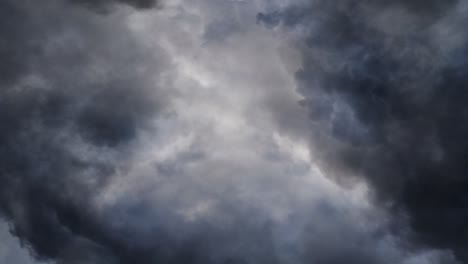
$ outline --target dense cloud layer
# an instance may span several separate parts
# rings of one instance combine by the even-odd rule
[[[40,8],[31,1],[6,0],[0,3],[0,37],[2,41],[0,48],[1,71],[0,75],[0,166],[1,170],[0,207],[2,214],[12,222],[14,232],[25,243],[31,246],[39,257],[61,259],[74,258],[78,260],[80,256],[67,256],[66,249],[75,247],[91,251],[82,255],[112,255],[118,252],[127,253],[117,248],[123,246],[112,242],[105,223],[97,220],[90,204],[93,197],[116,167],[119,161],[112,153],[128,147],[139,132],[162,105],[146,75],[153,74],[157,67],[147,62],[148,53],[137,44],[125,30],[118,17],[106,18],[61,1],[43,1]],[[114,30],[124,34],[113,34]]]
[[[358,165],[348,163],[340,153],[356,154],[358,161],[364,160],[360,150],[381,143],[386,131],[377,125],[384,111],[378,107],[367,120],[360,111],[373,106],[371,99],[360,107],[361,94],[345,93],[338,85],[349,81],[342,74],[347,71],[360,80],[375,75],[376,83],[388,81],[381,67],[390,67],[386,60],[403,61],[409,76],[395,82],[413,81],[417,91],[425,69],[437,72],[445,65],[440,56],[459,56],[451,52],[463,42],[445,24],[461,23],[462,13],[446,16],[454,2],[397,1],[406,8],[398,9],[387,0],[378,5],[368,2],[353,6],[350,0],[334,5],[317,2],[320,12],[309,5],[258,17],[271,26],[281,24],[299,29],[286,37],[256,24],[256,12],[285,1],[165,0],[163,9],[157,9],[162,1],[98,0],[43,0],[41,4],[28,0],[5,0],[0,3],[0,238],[0,262],[33,262],[14,243],[18,239],[37,261],[68,264],[89,263],[97,264],[170,263],[236,264],[243,263],[394,264],[457,263],[449,253],[414,246],[392,233],[388,213],[368,203],[365,186],[359,184],[354,190],[345,190],[326,179],[309,158],[309,150],[302,137],[317,132],[312,142],[326,152],[313,152],[327,157],[316,162],[333,160],[331,167],[356,173]],[[414,48],[400,54],[400,47],[412,48],[413,41],[380,43],[379,32],[401,36],[401,30],[408,30],[407,35],[432,24],[435,16],[440,18],[430,41],[421,41],[421,47],[437,46],[441,49],[430,65]],[[363,31],[348,18],[328,14],[362,14],[371,19],[376,10],[391,10],[375,17],[373,31]],[[383,64],[361,65],[346,63],[348,59],[359,62],[366,50],[351,43],[372,45],[378,56],[386,55]],[[293,74],[301,56],[305,65],[298,76],[306,109],[299,106]],[[391,187],[377,195],[380,200],[393,202],[397,210],[406,209],[405,203],[396,200]],[[405,144],[398,143],[386,159],[368,161],[390,162]],[[402,127],[400,137],[413,139],[412,133],[420,128]],[[330,127],[329,105],[332,101],[339,111]],[[298,39],[309,46],[289,47],[289,37]],[[319,89],[309,84],[314,80],[336,88]],[[405,18],[389,27],[387,21],[396,14]],[[439,45],[442,36],[451,36],[451,47]],[[373,167],[362,169],[367,175],[380,164]],[[340,36],[342,25],[351,30]],[[394,185],[402,185],[402,179],[395,177]],[[375,186],[381,189],[380,178],[375,178]],[[407,26],[416,21],[417,29]],[[341,95],[339,102],[331,94]],[[320,132],[326,140],[317,140]]]
[[[424,245],[452,249],[462,263],[468,263],[468,235],[465,223],[468,219],[467,139],[468,127],[467,103],[468,71],[466,60],[468,41],[465,27],[468,17],[466,1],[360,1],[348,0],[337,3],[333,1],[304,1],[300,4],[270,13],[259,13],[257,17],[260,22],[272,27],[281,26],[289,31],[289,36],[300,40],[303,62],[301,70],[297,72],[298,90],[304,97],[302,104],[307,108],[311,122],[310,136],[313,156],[327,172],[341,182],[364,178],[372,187],[376,200],[382,205],[392,210],[400,222],[407,218],[414,234],[413,238]]]
[[[121,4],[126,4],[139,9],[143,9],[156,7],[158,5],[158,1],[156,0],[69,0],[70,2],[83,5],[87,7],[93,8],[97,8],[98,11],[104,11],[108,9],[110,5]]]

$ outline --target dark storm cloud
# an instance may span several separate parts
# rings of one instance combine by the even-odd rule
[[[287,29],[295,28],[290,34],[302,39],[302,67],[297,73],[298,90],[304,97],[302,104],[307,108],[311,122],[310,131],[313,156],[332,175],[339,181],[347,181],[363,177],[372,187],[377,202],[393,211],[395,215],[406,215],[412,230],[414,240],[429,246],[452,249],[462,263],[468,263],[468,235],[466,224],[468,217],[468,165],[467,161],[468,107],[468,66],[466,60],[468,52],[468,36],[463,28],[467,21],[466,4],[462,1],[314,1],[275,12],[258,14],[258,21],[271,27],[282,26]]]
[[[108,9],[111,5],[118,4],[126,4],[139,9],[152,8],[157,6],[159,1],[155,0],[69,0],[70,2],[83,5],[87,7],[94,8],[96,8],[101,11]]]
[[[118,16],[104,15],[62,1],[46,0],[40,8],[30,0],[5,0],[0,3],[0,66],[0,216],[8,222],[13,233],[37,259],[67,264],[80,263],[132,264],[137,263],[282,263],[279,256],[290,250],[278,249],[273,236],[274,226],[266,214],[226,194],[218,198],[220,211],[201,220],[189,222],[175,212],[178,205],[203,198],[206,191],[195,192],[197,186],[190,186],[187,191],[178,193],[148,183],[160,193],[174,192],[174,198],[152,198],[139,190],[134,190],[111,205],[103,208],[95,202],[121,171],[128,169],[139,133],[151,127],[150,120],[164,110],[166,94],[152,83],[160,67],[167,67],[163,56],[154,55],[158,50],[147,50],[138,44]],[[160,173],[167,177],[174,185],[182,185],[183,165],[205,157],[185,153]],[[233,167],[207,166],[206,172],[237,170],[235,161]],[[140,179],[129,172],[129,184]],[[301,246],[301,239],[293,241],[293,247]],[[219,186],[208,186],[213,190]]]
[[[158,145],[144,137],[150,134],[175,134],[168,120],[164,128],[156,126],[169,107],[171,94],[158,84],[159,73],[170,71],[173,66],[160,47],[139,42],[126,23],[118,4],[127,4],[137,9],[155,6],[155,1],[113,1],[43,0],[40,5],[30,0],[3,0],[0,5],[0,217],[7,221],[12,232],[36,258],[55,263],[133,264],[168,263],[238,264],[257,263],[318,263],[323,264],[346,263],[400,263],[407,259],[406,252],[386,241],[396,241],[388,231],[382,229],[381,216],[359,208],[350,202],[341,204],[331,195],[320,202],[298,195],[299,184],[290,183],[290,174],[298,171],[308,175],[308,164],[297,169],[284,153],[277,154],[277,145],[261,143],[263,136],[245,142],[228,134],[217,135],[208,128],[196,136],[202,139],[185,151],[161,150],[166,158],[152,160],[154,153],[159,153]],[[357,144],[364,142],[359,133],[338,129],[336,134]],[[206,30],[205,39],[236,29],[215,26]],[[271,211],[292,211],[281,221],[273,219]],[[288,25],[293,26],[307,18],[306,13],[301,13]],[[255,157],[239,155],[238,149],[250,152],[255,145]],[[176,44],[183,42],[181,36],[174,34]],[[345,114],[340,120],[352,123]],[[325,104],[321,115],[326,116],[327,108]],[[198,128],[187,125],[190,133]],[[188,91],[188,104],[194,96]],[[424,16],[435,12],[428,8]],[[184,26],[184,35],[192,33]],[[202,114],[194,107],[196,117]],[[317,187],[316,192],[328,192]],[[165,34],[163,40],[172,40]],[[229,160],[221,160],[224,154]],[[168,26],[176,22],[169,20]]]
[[[105,156],[118,150],[127,148],[163,104],[159,101],[164,95],[156,95],[145,78],[157,68],[143,59],[151,57],[125,31],[125,27],[115,18],[108,18],[83,10],[64,1],[43,1],[39,6],[30,1],[6,0],[0,3],[0,209],[1,215],[11,223],[14,234],[40,258],[57,260],[72,263],[84,258],[91,263],[103,258],[108,263],[126,253],[124,245],[114,241],[111,233],[104,223],[98,219],[91,204],[92,197],[114,171],[118,161],[106,160]],[[139,7],[151,7],[151,1],[121,1]],[[76,146],[84,146],[82,150]]]
[[[280,248],[275,244],[283,238],[274,238],[274,230],[287,234],[292,227],[276,227],[266,214],[233,197],[238,194],[225,194],[217,199],[219,211],[201,220],[189,222],[175,212],[178,205],[203,198],[207,190],[196,192],[196,186],[190,186],[187,191],[174,194],[172,199],[157,199],[136,190],[107,207],[99,207],[95,202],[104,189],[113,182],[119,173],[128,169],[139,133],[151,126],[150,121],[162,110],[166,96],[162,90],[152,84],[160,66],[167,68],[163,56],[156,56],[154,66],[152,60],[157,50],[148,51],[137,43],[118,16],[91,12],[65,1],[44,0],[40,7],[28,0],[5,0],[0,3],[0,183],[0,216],[8,221],[14,235],[39,259],[61,263],[104,263],[108,264],[159,263],[284,263],[280,257],[293,248],[304,247],[294,254],[301,262],[306,262],[305,254],[312,249],[303,244],[304,238],[294,239],[288,249]],[[183,165],[205,157],[186,153],[160,172],[176,185],[182,185]],[[325,233],[315,234],[305,243],[315,247],[334,232],[332,228]],[[206,175],[216,171],[238,171],[235,161],[231,167],[207,164]],[[367,260],[381,259],[370,252],[369,244],[353,254]],[[341,255],[331,243],[322,250],[330,253],[313,258],[329,262],[324,256]],[[156,186],[148,183],[160,193],[172,192]],[[129,173],[129,183],[140,179]],[[345,229],[354,234],[352,223]],[[103,6],[91,6],[101,12]],[[248,182],[253,189],[259,183]],[[257,177],[257,168],[251,177]],[[213,190],[219,186],[208,186]]]

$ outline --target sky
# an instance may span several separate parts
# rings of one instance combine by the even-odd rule
[[[140,263],[195,264],[468,264],[468,162],[468,90],[468,35],[465,29],[468,18],[468,1],[452,0],[134,0],[0,0],[0,263],[31,264],[122,264]]]

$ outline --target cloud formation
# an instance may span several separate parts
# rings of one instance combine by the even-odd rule
[[[397,220],[404,222],[401,217],[407,218],[412,232],[412,238],[423,245],[453,250],[461,262],[467,263],[467,241],[464,224],[468,216],[466,190],[468,186],[467,178],[465,133],[467,135],[466,94],[465,89],[467,85],[465,56],[468,39],[462,25],[466,23],[466,4],[462,1],[358,1],[348,0],[338,4],[327,1],[307,1],[268,13],[259,13],[257,17],[259,22],[270,27],[282,27],[299,41],[303,61],[302,66],[296,75],[298,90],[304,97],[302,104],[307,110],[310,120],[310,141],[314,158],[327,170],[329,175],[342,182],[363,179],[370,184],[376,201],[393,212]]]
[[[67,0],[73,3],[85,6],[99,11],[103,11],[107,10],[110,6],[117,4],[124,4],[129,5],[135,8],[140,9],[154,8],[155,7],[159,4],[159,0],[93,0]]]
[[[128,148],[132,141],[162,105],[156,95],[153,87],[146,75],[157,73],[156,68],[158,64],[144,63],[149,56],[126,32],[118,17],[102,17],[62,1],[45,1],[40,10],[30,1],[6,1],[0,3],[2,44],[0,50],[2,64],[0,100],[0,143],[1,168],[0,207],[3,215],[12,222],[14,232],[23,242],[29,244],[39,258],[67,259],[79,257],[68,256],[69,248],[81,248],[86,258],[118,252],[107,232],[105,223],[97,221],[90,203],[92,198],[119,164],[119,160],[112,153]],[[115,30],[120,30],[122,34],[111,34]]]
[[[343,57],[329,58],[335,50],[348,54],[348,46],[365,40],[374,43],[373,33],[348,32],[342,36],[331,33],[343,26],[354,29],[347,19],[328,15],[333,10],[349,11],[346,1],[336,7],[324,2],[319,23],[310,14],[315,12],[311,5],[258,16],[259,20],[273,28],[280,24],[297,30],[286,36],[257,24],[258,10],[269,10],[283,1],[166,0],[162,9],[159,1],[123,1],[45,0],[40,4],[26,0],[4,0],[0,5],[0,216],[6,223],[0,223],[0,261],[33,262],[23,253],[28,250],[36,261],[64,264],[197,263],[211,264],[248,263],[315,263],[404,264],[456,263],[451,253],[439,249],[414,247],[392,231],[392,222],[387,211],[369,202],[365,184],[346,190],[322,176],[331,172],[323,169],[322,159],[310,160],[309,152],[322,154],[339,169],[354,171],[358,164],[348,164],[342,157],[342,151],[380,142],[378,130],[364,129],[367,120],[347,109],[360,109],[356,105],[336,103],[321,89],[313,89],[309,85],[319,72],[324,84],[345,83]],[[460,40],[443,25],[462,19],[461,14],[448,17],[441,15],[455,3],[440,4],[431,0],[431,7],[421,8],[422,2],[409,3],[397,1],[406,8],[377,16],[372,24],[388,34],[399,35],[414,20],[419,25],[429,25],[433,16],[441,17],[432,43],[439,41],[435,36],[451,35],[451,47],[460,47]],[[382,81],[388,81],[377,63],[348,69],[355,76],[375,75]],[[415,71],[407,77],[418,85],[420,74],[410,63],[424,61],[421,55],[408,56],[406,68]],[[370,17],[374,10],[387,10],[387,4],[372,5],[365,3],[355,8]],[[328,102],[341,109],[331,129],[327,117]],[[311,145],[320,143],[321,153],[306,145],[311,133],[321,132],[327,140],[322,141],[314,133]],[[394,12],[401,15],[402,23],[389,27],[386,21]],[[322,35],[324,54],[317,52],[315,33]],[[380,200],[393,201],[392,191],[381,192]],[[439,54],[450,55],[453,48],[444,45]],[[360,61],[361,51],[357,46],[353,60]],[[432,69],[440,69],[442,61],[438,56]],[[301,61],[305,63],[297,76],[293,75]],[[25,250],[14,247],[14,235]],[[376,42],[375,47],[381,56],[383,46]],[[348,93],[345,101],[361,96]],[[305,45],[289,46],[294,39]],[[295,91],[296,80],[301,87],[300,94]],[[403,129],[402,138],[413,132]],[[301,97],[305,98],[302,108],[297,102]],[[374,115],[383,115],[378,107]],[[317,100],[323,104],[314,109]],[[370,116],[371,124],[378,118]],[[397,54],[397,48],[387,50]]]

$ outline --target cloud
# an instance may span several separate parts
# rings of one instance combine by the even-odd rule
[[[301,51],[287,46],[289,40],[256,24],[257,3],[249,2],[204,0],[186,1],[164,1],[164,8],[141,13],[141,8],[157,6],[155,1],[67,1],[46,0],[40,7],[28,0],[5,0],[0,5],[0,62],[0,83],[0,214],[20,243],[38,261],[57,263],[265,263],[404,263],[411,264],[436,263],[455,263],[450,254],[437,250],[408,248],[402,239],[391,232],[391,223],[386,212],[368,203],[365,184],[347,191],[323,177],[323,173],[309,158],[309,149],[303,138],[312,126],[306,111],[296,103],[300,96],[294,90],[294,77],[291,72],[300,62]],[[4,228],[6,251],[0,250],[0,259],[23,259],[25,253],[9,245],[12,238]],[[339,135],[361,142],[359,136],[347,131]],[[453,38],[452,45],[459,46],[459,41]],[[120,4],[127,4],[136,8],[125,8]]]
[[[107,244],[111,240],[103,222],[98,222],[90,204],[93,196],[111,175],[120,161],[114,156],[115,152],[130,148],[132,142],[161,108],[164,94],[156,95],[154,84],[146,77],[158,73],[157,67],[165,62],[149,63],[146,58],[153,57],[132,39],[118,15],[105,17],[87,12],[58,1],[47,1],[39,10],[30,1],[4,1],[0,4],[2,25],[0,31],[3,41],[0,51],[2,66],[0,100],[0,116],[1,128],[0,137],[1,175],[0,208],[2,213],[12,224],[13,231],[23,243],[29,244],[39,258],[70,259],[69,248],[80,248],[92,255],[114,255],[117,246]],[[119,29],[122,34],[111,34]]]
[[[24,248],[21,248],[19,241],[9,233],[8,225],[2,221],[0,224],[0,237],[2,240],[2,246],[0,250],[0,261],[3,263],[8,263],[29,264],[37,264],[38,262],[33,259]]]
[[[307,2],[268,13],[258,13],[258,22],[272,27],[281,27],[297,40],[297,44],[302,51],[303,65],[296,75],[298,91],[305,97],[301,103],[308,111],[310,127],[309,136],[313,157],[327,170],[327,174],[342,182],[362,179],[369,183],[378,204],[392,211],[397,219],[402,215],[406,216],[412,231],[412,238],[423,245],[453,250],[461,262],[468,262],[463,224],[467,217],[466,205],[467,171],[464,159],[467,147],[463,138],[467,132],[466,123],[466,64],[462,59],[466,53],[467,38],[462,28],[466,14],[466,5],[460,1],[344,1],[339,4],[322,1]]]
[[[103,11],[109,8],[109,6],[117,4],[125,4],[133,7],[139,9],[143,9],[152,8],[158,6],[159,2],[158,0],[93,0],[67,0],[73,3],[79,4],[99,11]]]

